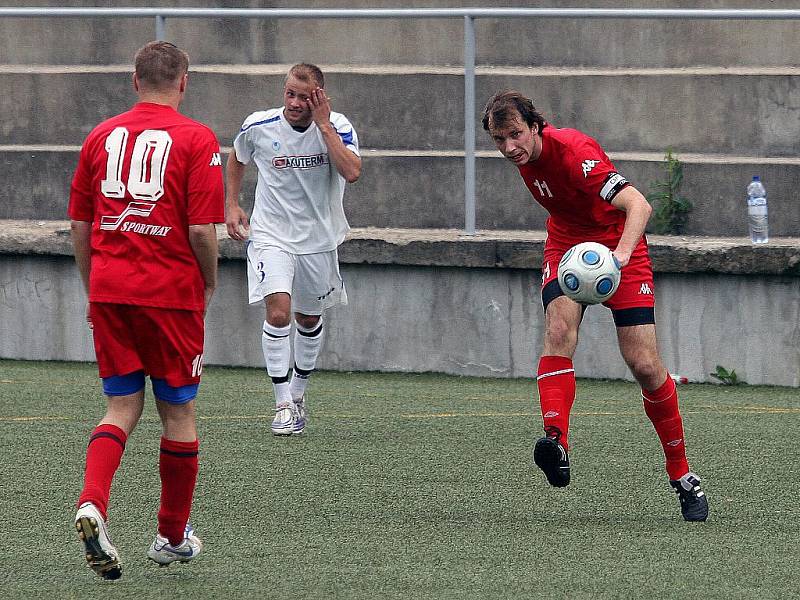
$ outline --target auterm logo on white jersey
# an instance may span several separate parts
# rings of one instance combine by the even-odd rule
[[[588,159],[583,161],[582,166],[583,174],[585,179],[591,171],[601,161],[597,160]]]
[[[278,156],[273,158],[272,163],[275,168],[280,169],[292,168],[295,169],[310,169],[325,166],[329,164],[329,159],[327,154],[315,154],[317,155],[299,156]]]
[[[222,163],[220,153],[213,153],[210,161],[209,166],[222,166]]]
[[[642,295],[651,295],[654,293],[653,292],[648,283],[642,283],[639,294]]]

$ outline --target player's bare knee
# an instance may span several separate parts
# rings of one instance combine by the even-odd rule
[[[274,308],[267,311],[266,318],[267,322],[274,327],[285,327],[290,324],[291,316],[291,311],[277,308]]]
[[[307,315],[299,313],[295,313],[295,321],[302,327],[306,329],[311,329],[315,328],[320,321],[322,315]]]
[[[626,360],[634,377],[644,389],[652,390],[656,389],[662,384],[665,377],[665,371],[659,360],[648,360],[647,357],[634,357],[636,358]]]

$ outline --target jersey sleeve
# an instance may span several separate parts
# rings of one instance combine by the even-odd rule
[[[191,162],[188,166],[189,171],[188,184],[188,221],[190,225],[194,225],[224,222],[224,194],[222,164],[219,145],[215,135],[210,130],[200,129],[191,156]]]
[[[255,146],[252,137],[252,127],[259,124],[265,120],[268,116],[268,112],[255,112],[248,116],[244,121],[239,132],[234,139],[233,146],[237,160],[243,164],[249,164],[255,152]]]
[[[68,215],[70,219],[77,221],[93,222],[94,212],[92,184],[91,164],[89,148],[89,141],[87,137],[84,143],[79,154],[78,164],[71,185],[68,207]]]
[[[233,147],[238,161],[243,164],[248,164],[251,160],[253,155],[254,149],[253,145],[248,135],[246,130],[241,130],[234,139],[233,143]]]
[[[358,156],[360,156],[358,137],[354,128],[347,118],[339,113],[332,114],[331,122],[346,147]]]
[[[592,139],[587,139],[584,143],[575,148],[570,158],[569,173],[574,185],[589,196],[610,203],[619,192],[630,184],[625,177],[618,172],[609,158],[597,143],[592,143]]]

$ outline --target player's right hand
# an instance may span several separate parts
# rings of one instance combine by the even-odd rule
[[[226,218],[226,227],[229,237],[238,241],[245,241],[249,236],[249,219],[247,215],[241,207],[237,205],[232,207],[228,207]]]

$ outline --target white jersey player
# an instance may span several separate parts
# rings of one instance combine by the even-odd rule
[[[309,64],[298,64],[291,68],[285,80],[283,107],[256,112],[247,117],[234,141],[227,163],[226,227],[230,238],[242,241],[248,238],[247,259],[249,303],[266,302],[266,315],[262,335],[262,349],[275,394],[276,412],[271,429],[276,436],[303,433],[306,421],[305,388],[321,349],[323,336],[322,316],[325,309],[347,301],[344,283],[339,272],[337,248],[349,230],[342,204],[345,182],[356,182],[361,170],[357,133],[343,114],[332,112],[324,87],[324,77],[319,68]],[[239,194],[246,165],[254,161],[258,171],[254,207],[250,220],[239,205]],[[294,349],[295,364],[290,377],[291,335],[292,312],[295,320]]]

